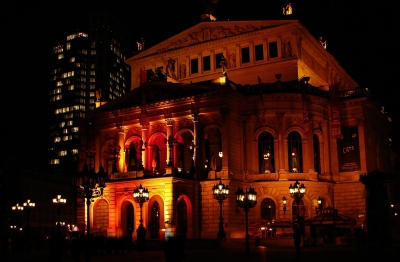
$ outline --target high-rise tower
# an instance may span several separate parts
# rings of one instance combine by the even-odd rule
[[[122,96],[130,89],[130,70],[124,61],[128,53],[129,44],[125,36],[123,27],[110,15],[104,12],[90,14],[85,18],[82,26],[83,30],[75,32],[66,36],[60,45],[53,47],[52,54],[52,63],[50,91],[49,122],[49,163],[52,171],[64,174],[77,172],[79,164],[84,162],[90,156],[89,152],[93,139],[87,136],[87,131],[91,126],[89,112],[96,107]]]

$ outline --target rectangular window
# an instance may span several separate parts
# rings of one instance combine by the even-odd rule
[[[263,60],[264,58],[263,48],[263,44],[259,44],[261,45],[256,45],[255,48],[255,59],[256,61]]]
[[[194,58],[196,59],[191,59],[191,74],[199,73],[198,72],[198,58]]]
[[[58,54],[58,59],[63,59],[64,57],[64,55],[62,54]]]
[[[67,42],[66,46],[66,50],[70,50],[71,48],[71,42]]]
[[[207,71],[211,70],[211,65],[210,56],[206,56],[204,57],[203,58],[203,71]]]
[[[278,57],[278,46],[276,41],[274,42],[270,42],[269,45],[269,58],[273,58]]]
[[[215,59],[216,63],[215,68],[221,68],[221,62],[223,55],[222,53],[219,53],[215,55]]]
[[[250,54],[249,47],[246,47],[241,49],[242,59],[242,63],[249,63],[250,61]]]

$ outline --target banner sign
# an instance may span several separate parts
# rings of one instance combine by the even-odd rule
[[[341,133],[342,133],[341,137],[337,141],[338,152],[339,166],[339,171],[344,172],[360,170],[360,156],[359,143],[358,130],[358,126],[347,128],[342,128]]]
[[[341,136],[340,120],[339,101],[339,94],[338,85],[336,84],[329,87],[330,101],[330,106],[331,130],[331,137],[334,138],[340,138]]]
[[[306,135],[309,130],[309,123],[308,112],[306,100],[306,93],[305,86],[306,85],[302,86],[301,94],[302,98],[302,103],[303,119],[303,123],[304,133],[305,131]]]

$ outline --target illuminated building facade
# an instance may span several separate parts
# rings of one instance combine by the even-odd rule
[[[218,230],[219,204],[213,199],[212,188],[220,180],[230,188],[230,194],[222,205],[226,238],[244,238],[244,212],[237,207],[234,193],[238,187],[247,188],[251,186],[256,190],[258,204],[249,211],[249,223],[279,221],[290,221],[299,214],[301,222],[316,215],[317,199],[322,198],[322,207],[334,207],[342,214],[356,220],[356,227],[361,227],[365,218],[364,186],[359,180],[360,175],[375,170],[392,172],[389,144],[390,121],[375,105],[367,90],[363,90],[298,20],[274,20],[270,21],[247,21],[203,22],[129,58],[126,63],[131,66],[132,80],[131,91],[119,99],[110,102],[95,110],[92,115],[95,123],[94,141],[96,171],[101,164],[108,173],[109,179],[104,194],[91,205],[91,231],[118,237],[130,234],[136,239],[135,229],[139,226],[139,208],[132,196],[133,189],[141,184],[150,191],[150,199],[143,207],[143,221],[148,231],[147,238],[158,238],[159,229],[173,228],[188,238],[215,238]],[[288,187],[297,180],[308,188],[298,208],[289,196]],[[85,221],[84,205],[80,203],[78,209],[78,222]],[[288,198],[286,214],[283,210],[283,197]]]
[[[128,52],[127,47],[120,43],[126,43],[124,33],[119,24],[110,16],[104,13],[94,13],[87,18],[87,30],[80,31],[66,36],[62,44],[55,46],[52,51],[52,63],[49,112],[50,116],[49,153],[49,163],[52,170],[58,172],[71,174],[77,171],[79,160],[84,161],[86,152],[86,132],[88,124],[88,113],[100,104],[120,97],[129,90],[130,82],[129,66],[124,63]]]

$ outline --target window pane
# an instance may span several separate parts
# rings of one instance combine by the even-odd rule
[[[203,71],[207,71],[211,70],[210,60],[210,56],[206,56],[204,57],[203,58]]]
[[[261,43],[260,45],[256,45],[255,48],[255,59],[256,61],[263,60],[264,58],[263,50],[263,46]]]
[[[278,48],[276,40],[275,42],[270,42],[269,45],[269,58],[279,57],[278,56]]]
[[[198,59],[196,58],[194,59],[192,59],[191,62],[191,73],[193,74],[198,73]]]
[[[259,173],[271,173],[275,172],[274,167],[274,141],[273,137],[270,133],[266,132],[264,132],[259,136],[258,143],[258,147],[259,169]]]
[[[215,55],[215,59],[216,63],[215,67],[217,68],[221,68],[221,62],[223,55],[222,53],[219,53]]]
[[[246,63],[250,62],[250,56],[249,47],[246,47],[241,49],[242,55],[242,63]]]
[[[291,132],[288,136],[288,156],[289,168],[289,172],[295,172],[293,173],[302,172],[302,141],[300,135],[296,132]]]

